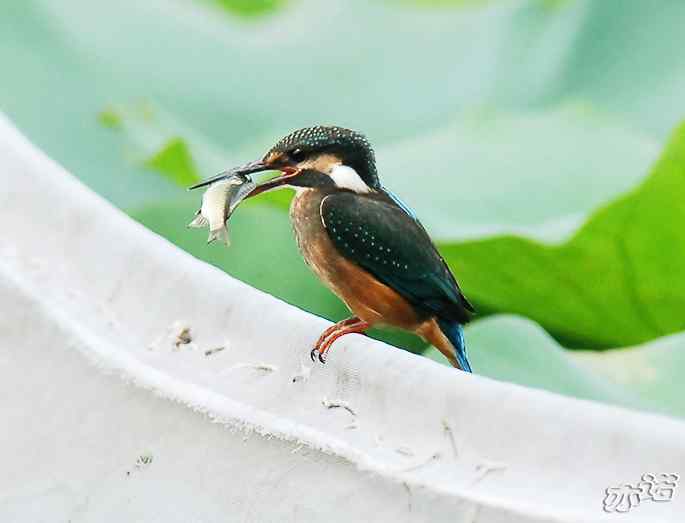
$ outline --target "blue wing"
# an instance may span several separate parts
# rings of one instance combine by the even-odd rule
[[[402,209],[406,213],[415,220],[418,221],[418,219],[414,211],[407,205],[395,194],[391,191],[384,187],[381,187],[382,191],[384,191],[387,196]]]
[[[464,323],[468,321],[472,308],[460,290],[452,274],[420,223],[389,195],[387,199],[382,195],[362,195],[350,192],[341,192],[325,196],[321,206],[321,218],[331,240],[341,254],[367,271],[380,281],[396,291],[413,305],[416,310],[428,316],[435,316]]]

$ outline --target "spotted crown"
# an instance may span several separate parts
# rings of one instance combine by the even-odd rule
[[[286,152],[295,148],[301,149],[307,153],[319,152],[336,154],[340,156],[344,163],[354,168],[362,179],[372,188],[379,184],[376,169],[374,151],[365,136],[353,130],[335,126],[314,126],[297,130],[289,134],[276,143],[270,152]]]

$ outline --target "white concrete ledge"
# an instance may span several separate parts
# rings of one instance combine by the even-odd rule
[[[2,413],[0,495],[0,521],[165,521],[364,521],[577,522],[619,518],[602,512],[605,487],[636,482],[646,472],[685,472],[685,423],[564,397],[465,374],[357,335],[337,342],[325,366],[310,364],[308,350],[327,323],[249,287],[185,253],[133,221],[86,188],[30,144],[5,120],[0,118],[0,409]],[[619,521],[683,521],[685,492],[678,492],[670,503],[642,503]],[[175,348],[164,333],[178,320],[190,326],[193,343]],[[205,356],[205,351],[221,346],[225,349]],[[228,250],[225,256],[241,256],[237,250]]]

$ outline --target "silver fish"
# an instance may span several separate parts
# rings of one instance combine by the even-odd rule
[[[189,223],[187,227],[199,228],[209,226],[208,244],[218,239],[230,246],[229,234],[226,223],[236,208],[249,194],[257,186],[248,176],[240,175],[233,175],[215,182],[211,184],[203,195],[201,208],[197,211],[194,219]]]

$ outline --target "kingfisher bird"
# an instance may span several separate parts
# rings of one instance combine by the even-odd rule
[[[311,352],[312,359],[318,358],[323,364],[333,341],[349,333],[362,333],[373,326],[389,326],[413,332],[437,348],[454,367],[471,373],[462,326],[469,321],[474,309],[462,292],[454,276],[415,214],[396,196],[381,184],[377,171],[374,151],[365,136],[352,130],[335,126],[315,126],[297,130],[278,141],[262,158],[199,183],[192,188],[208,185],[228,176],[238,174],[246,175],[269,170],[280,171],[280,176],[257,185],[247,197],[253,197],[264,192],[287,187],[296,191],[290,207],[290,216],[298,246],[307,264],[321,281],[345,303],[353,316],[335,324],[322,333]]]

